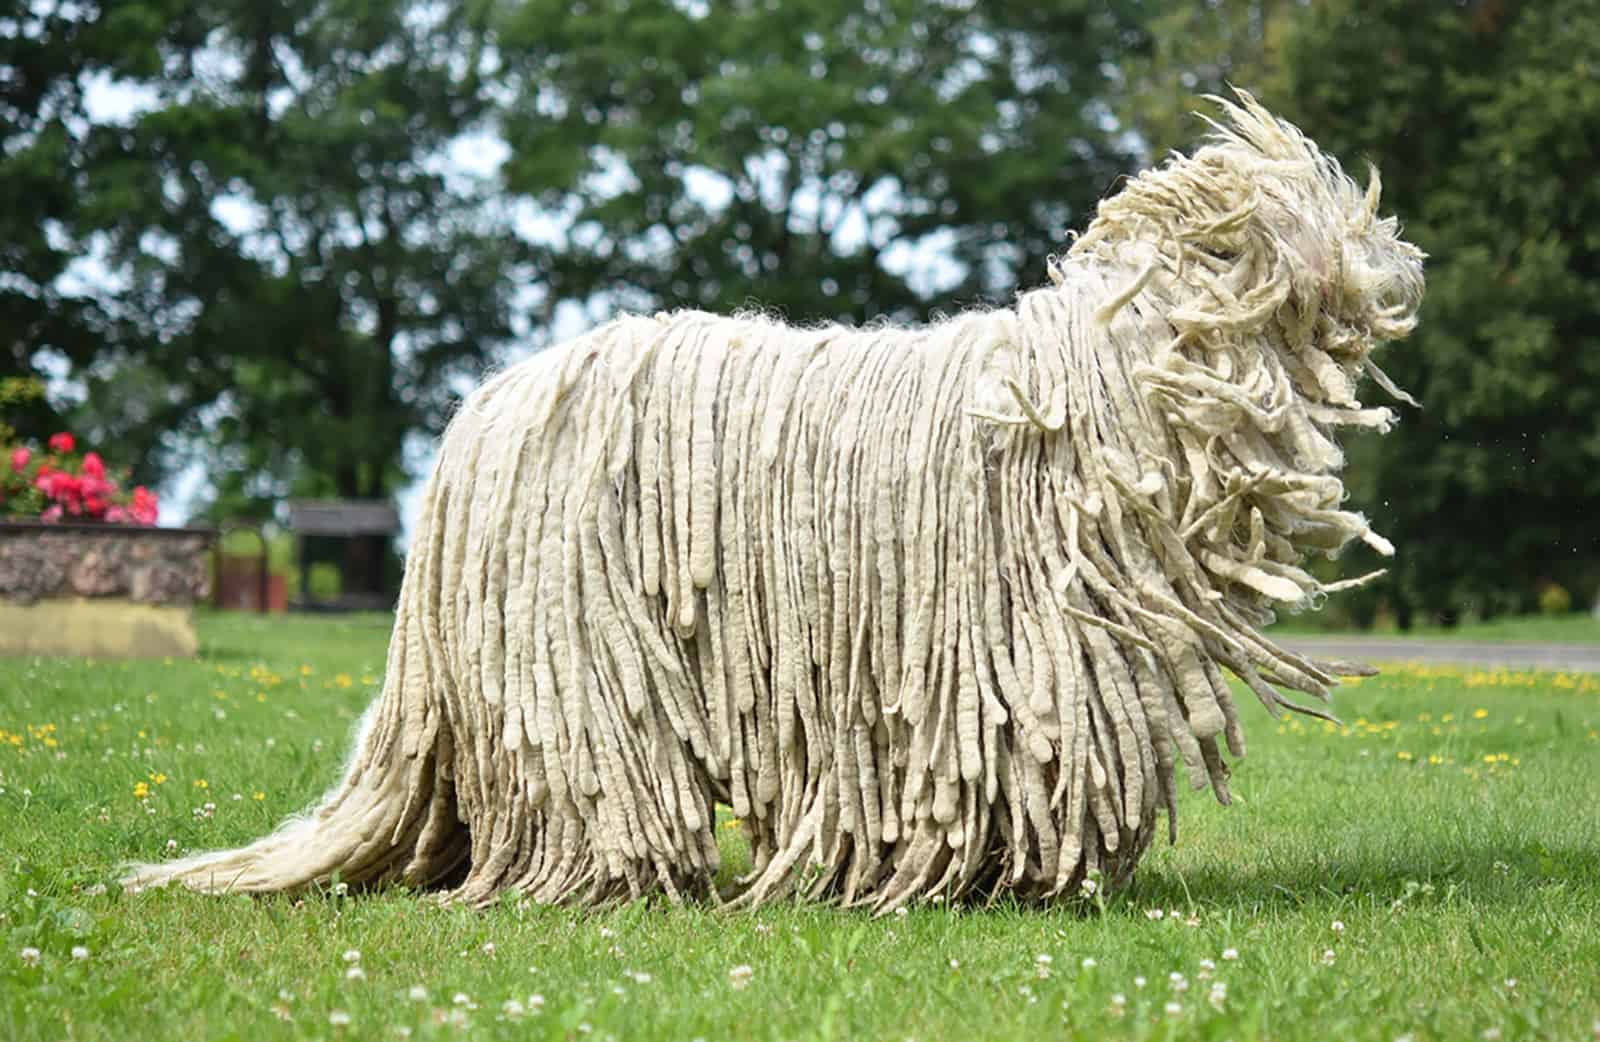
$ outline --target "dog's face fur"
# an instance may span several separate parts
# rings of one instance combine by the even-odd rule
[[[1177,155],[1160,168],[1139,175],[1100,205],[1097,218],[1068,255],[1114,253],[1131,244],[1155,242],[1165,267],[1169,298],[1188,296],[1209,315],[1228,314],[1211,332],[1236,341],[1260,336],[1297,355],[1318,348],[1346,375],[1343,381],[1319,375],[1319,388],[1301,387],[1313,399],[1344,407],[1355,403],[1354,383],[1364,371],[1373,373],[1387,390],[1393,388],[1368,357],[1378,343],[1403,337],[1414,327],[1423,292],[1423,252],[1400,237],[1397,219],[1379,216],[1380,180],[1374,169],[1365,190],[1295,127],[1274,117],[1243,91],[1236,102],[1215,98],[1222,111],[1213,139],[1191,156]]]

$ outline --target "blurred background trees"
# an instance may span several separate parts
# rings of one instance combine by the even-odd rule
[[[1464,0],[1454,3],[1155,0],[1025,3],[646,0],[206,0],[25,1],[0,24],[0,376],[42,376],[52,393],[6,419],[38,430],[72,422],[147,481],[202,470],[198,509],[217,515],[266,510],[285,494],[391,495],[412,480],[455,396],[485,370],[620,309],[770,307],[797,321],[928,318],[1029,286],[1120,176],[1196,140],[1201,94],[1238,83],[1296,122],[1359,173],[1368,159],[1383,168],[1387,205],[1431,256],[1423,327],[1384,364],[1422,402],[1389,437],[1352,445],[1351,497],[1401,549],[1381,587],[1343,601],[1363,620],[1384,609],[1402,620],[1527,609],[1557,586],[1586,606],[1600,579],[1600,183],[1591,176],[1600,128],[1600,0]]]

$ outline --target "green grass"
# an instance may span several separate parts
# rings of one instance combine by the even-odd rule
[[[350,731],[384,661],[383,618],[267,620],[202,616],[205,657],[195,662],[128,664],[14,660],[0,665],[0,1039],[161,1039],[400,1038],[584,1039],[1390,1039],[1593,1038],[1600,1028],[1600,678],[1414,669],[1339,692],[1344,730],[1313,722],[1276,724],[1254,705],[1245,708],[1253,750],[1235,771],[1236,806],[1222,809],[1200,794],[1183,800],[1179,845],[1154,850],[1129,892],[1048,906],[929,907],[882,919],[830,907],[783,905],[744,915],[657,901],[593,911],[505,904],[484,912],[442,907],[415,893],[256,899],[159,892],[124,896],[110,883],[119,860],[247,841],[332,783]],[[740,965],[751,969],[745,988],[729,976]]]
[[[1427,640],[1451,640],[1497,642],[1540,642],[1578,644],[1600,644],[1600,619],[1588,613],[1572,613],[1558,616],[1536,615],[1499,617],[1488,621],[1471,621],[1447,628],[1431,623],[1420,622],[1409,632],[1401,633],[1390,620],[1365,631],[1340,628],[1326,624],[1322,615],[1286,616],[1272,629],[1275,634],[1346,636],[1366,635],[1386,637],[1403,636]]]

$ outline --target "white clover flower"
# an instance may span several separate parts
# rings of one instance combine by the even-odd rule
[[[1110,1005],[1113,1012],[1118,1015],[1125,1009],[1127,1002],[1126,996],[1121,993],[1114,993],[1110,998]]]
[[[1080,884],[1080,889],[1085,896],[1092,896],[1098,891],[1098,882],[1092,878],[1084,878]]]
[[[328,1019],[331,1026],[338,1027],[343,1027],[348,1026],[351,1022],[351,1017],[349,1013],[345,1011],[336,1009],[329,1012]]]
[[[545,1005],[545,1000],[542,994],[535,993],[528,996],[527,1002],[527,1006],[530,1011],[536,1014],[542,1011]]]
[[[1224,950],[1221,954],[1221,958],[1226,961],[1237,961],[1239,957],[1239,953],[1237,949],[1231,947]]]
[[[1518,982],[1516,978],[1507,978],[1504,982],[1504,986],[1507,991],[1515,990],[1517,986]]]
[[[1212,984],[1208,998],[1209,1004],[1219,1012],[1223,1009],[1227,998],[1227,987],[1225,982],[1217,981]]]
[[[469,995],[463,992],[456,992],[452,998],[452,1004],[459,1006],[466,1006],[472,1003]]]
[[[342,955],[342,960],[347,963],[356,963],[360,961],[362,956],[360,951],[352,948],[345,951]]]
[[[1188,990],[1189,982],[1183,974],[1174,970],[1169,975],[1169,983],[1172,990],[1181,993]]]
[[[1098,964],[1096,959],[1092,957],[1085,957],[1081,963],[1082,970],[1089,971],[1095,969]]]
[[[428,990],[423,986],[419,984],[411,986],[408,992],[408,997],[411,1001],[418,1002],[425,1002],[428,998]]]
[[[1199,963],[1199,971],[1197,974],[1198,979],[1203,980],[1209,979],[1212,975],[1216,968],[1216,963],[1209,959],[1202,959]]]
[[[90,952],[88,948],[82,945],[78,945],[71,948],[70,953],[71,958],[75,960],[85,960],[89,958]]]
[[[491,941],[483,944],[481,951],[488,956],[494,956],[496,949],[495,943]]]
[[[1346,928],[1344,923],[1338,920],[1334,920],[1331,925],[1332,931],[1337,935],[1342,935]]]
[[[1181,1003],[1174,1001],[1168,1001],[1165,1006],[1165,1011],[1168,1016],[1176,1017],[1182,1014],[1183,1010]]]
[[[41,951],[36,947],[29,946],[21,948],[19,955],[23,963],[29,966],[36,966],[40,962],[42,955]]]
[[[599,934],[601,938],[608,939],[615,937],[615,932],[610,927],[602,926],[599,930]]]
[[[1142,989],[1146,986],[1147,982],[1146,978],[1143,976],[1136,976],[1134,979],[1134,985],[1136,989]]]
[[[729,970],[729,977],[730,985],[736,990],[742,990],[748,986],[752,979],[754,972],[752,967],[747,964],[741,964],[733,967]]]
[[[1336,960],[1336,952],[1332,949],[1327,949],[1322,953],[1321,962],[1325,965],[1333,965]]]
[[[1153,921],[1158,921],[1164,918],[1165,912],[1159,907],[1147,909],[1145,912],[1146,917]]]
[[[504,1016],[512,1020],[520,1019],[525,1014],[526,1010],[523,1004],[519,1000],[512,998],[505,1001],[502,1005],[502,1011]]]
[[[345,976],[347,980],[358,981],[366,979],[366,974],[363,968],[359,965],[352,965],[346,971]]]
[[[1502,1036],[1501,1028],[1495,1027],[1488,1027],[1482,1033],[1482,1038],[1487,1042],[1499,1042]]]

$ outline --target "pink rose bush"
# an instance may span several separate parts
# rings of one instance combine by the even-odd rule
[[[60,432],[48,438],[44,453],[23,445],[0,449],[0,517],[36,519],[47,523],[66,521],[143,525],[155,525],[159,509],[158,497],[145,486],[137,486],[126,494],[107,468],[100,454],[91,451],[76,455],[77,441],[70,432]]]

